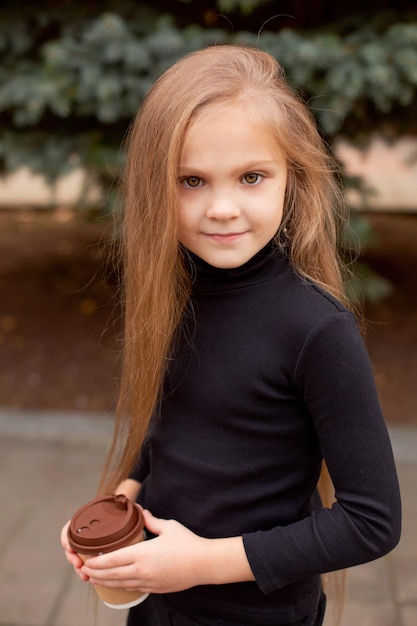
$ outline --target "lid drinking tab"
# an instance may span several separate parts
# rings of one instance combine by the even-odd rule
[[[78,510],[71,520],[68,532],[68,539],[73,550],[82,553],[86,548],[88,553],[95,552],[108,552],[124,545],[128,545],[143,528],[143,521],[141,512],[138,506],[122,494],[118,495],[111,494],[106,496],[97,498],[89,502]]]

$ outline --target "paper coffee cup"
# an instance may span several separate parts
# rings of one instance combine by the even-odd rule
[[[125,496],[111,494],[106,496],[97,498],[84,505],[73,515],[68,530],[68,538],[70,546],[80,557],[84,562],[89,558],[140,542],[144,539],[144,521],[140,508]],[[112,588],[101,585],[94,585],[97,594],[106,605],[112,608],[124,609],[133,607],[147,598],[149,594],[138,590],[130,591]]]

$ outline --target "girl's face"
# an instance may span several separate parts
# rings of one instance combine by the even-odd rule
[[[179,227],[179,240],[183,245],[212,266],[225,269],[239,267],[248,261],[268,243],[276,233],[282,220],[287,174],[286,160],[283,152],[266,130],[251,120],[250,116],[238,107],[226,106],[213,112],[199,116],[186,133],[179,170],[179,203],[178,207]]]

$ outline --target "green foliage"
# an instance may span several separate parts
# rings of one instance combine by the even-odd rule
[[[137,3],[132,0],[106,0],[99,4],[87,0],[82,4],[41,0],[35,5],[17,0],[3,3],[0,13],[0,129],[0,170],[6,173],[25,165],[52,183],[75,167],[83,167],[89,174],[86,184],[100,184],[103,190],[103,205],[112,206],[112,190],[121,170],[124,156],[122,145],[128,127],[150,85],[162,71],[186,53],[212,44],[235,43],[258,46],[274,55],[283,66],[288,79],[309,103],[327,140],[343,134],[354,140],[366,139],[375,129],[394,136],[403,132],[417,132],[417,22],[413,19],[394,20],[392,14],[383,13],[368,21],[350,16],[336,26],[327,24],[319,30],[297,30],[290,28],[291,20],[284,12],[292,2],[282,2],[283,13],[277,16],[275,3],[265,0],[209,0],[202,4],[185,0],[173,3],[163,0]],[[357,276],[351,285],[353,293],[364,287],[370,298],[386,293],[387,285],[362,267],[359,282]],[[363,246],[371,240],[365,219],[353,215],[353,229]],[[305,19],[313,19],[311,10],[305,6],[302,12]],[[363,193],[364,201],[369,191],[361,188],[360,181],[351,181]],[[343,14],[343,3],[332,10]]]
[[[234,43],[258,46],[274,55],[283,66],[288,79],[309,103],[328,141],[342,134],[354,140],[365,139],[376,130],[392,136],[417,132],[417,24],[415,20],[393,21],[388,14],[380,14],[358,26],[358,19],[350,17],[336,26],[327,25],[319,31],[288,29],[288,16],[275,16],[275,3],[265,0],[212,0],[203,3],[184,0],[175,3],[158,0],[138,3],[133,0],[105,1],[98,4],[87,0],[82,5],[44,0],[35,5],[16,0],[0,9],[0,122],[0,170],[7,173],[26,165],[52,183],[61,175],[80,165],[90,174],[87,184],[100,182],[103,190],[103,206],[113,204],[112,192],[123,163],[122,142],[131,120],[154,79],[166,68],[187,52],[215,44]],[[370,295],[379,296],[388,287],[363,269],[360,284]],[[365,244],[370,240],[365,221],[356,219],[355,232]],[[360,283],[354,282],[351,287],[354,293]],[[361,181],[349,181],[360,189]],[[239,24],[246,24],[246,30],[239,29]],[[365,199],[368,190],[362,189]]]
[[[252,13],[252,11],[260,5],[266,3],[258,0],[218,0],[217,5],[220,11],[222,11],[225,13],[230,13],[239,9],[244,15],[248,15]]]
[[[386,116],[398,107],[411,107],[416,103],[417,83],[417,24],[394,24],[381,35],[367,27],[344,36],[334,33],[319,33],[308,36],[289,30],[283,30],[277,35],[264,33],[261,40],[262,47],[272,53],[284,66],[289,79],[294,85],[302,88],[325,133],[331,137],[339,132],[354,135],[360,132],[368,132],[377,125],[400,125],[401,118],[391,117],[388,121]],[[256,43],[253,35],[239,34],[238,40],[250,44]]]
[[[10,171],[25,163],[51,180],[79,163],[103,179],[112,178],[117,170],[120,146],[129,123],[155,77],[185,53],[208,45],[233,42],[260,47],[274,55],[284,67],[289,80],[308,100],[327,138],[343,133],[355,138],[368,135],[371,130],[380,129],[394,134],[406,127],[408,132],[416,132],[416,119],[412,112],[416,104],[417,72],[417,23],[395,23],[381,32],[370,25],[345,33],[330,31],[306,33],[285,29],[277,33],[265,30],[260,35],[248,31],[231,33],[190,24],[180,29],[173,17],[142,6],[129,16],[107,13],[68,21],[40,12],[28,19],[17,17],[14,22],[4,21],[0,26],[0,49],[3,61],[0,71],[0,124],[5,129],[0,140],[0,158],[3,171]],[[259,1],[217,2],[220,9],[250,11]]]
[[[362,213],[352,212],[350,218],[350,224],[345,230],[341,243],[341,248],[345,253],[345,261],[349,264],[353,251],[354,263],[354,270],[347,283],[347,289],[350,299],[355,302],[363,302],[364,299],[371,302],[377,302],[387,296],[392,292],[392,285],[386,278],[380,275],[360,259],[356,258],[359,248],[361,251],[368,250],[377,244],[376,237],[368,219]],[[362,184],[357,180],[360,189]],[[358,187],[354,182],[354,187]],[[367,194],[368,190],[363,192]]]

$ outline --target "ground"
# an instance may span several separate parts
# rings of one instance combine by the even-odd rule
[[[62,209],[54,212],[13,210],[0,212],[0,291],[2,295],[0,306],[0,407],[64,409],[112,412],[117,396],[121,328],[117,303],[114,272],[108,262],[112,230],[109,220],[99,216],[92,217]],[[417,215],[393,215],[375,214],[370,216],[378,242],[364,255],[372,267],[390,280],[392,285],[392,293],[378,304],[368,304],[365,311],[368,324],[367,343],[386,420],[391,423],[417,423],[417,291],[416,286],[417,250]]]

